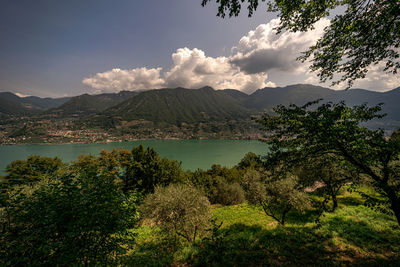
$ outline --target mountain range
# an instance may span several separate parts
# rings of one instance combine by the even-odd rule
[[[359,105],[365,103],[372,106],[383,102],[383,112],[388,114],[385,118],[369,125],[374,127],[393,128],[400,127],[400,87],[386,92],[377,92],[360,89],[353,89],[341,91],[333,90],[327,88],[305,84],[299,84],[282,87],[272,87],[260,89],[249,95],[239,91],[230,89],[224,90],[215,90],[210,87],[204,87],[197,90],[180,88],[152,90],[141,93],[101,112],[97,115],[121,121],[144,120],[158,123],[162,122],[176,125],[183,122],[188,123],[195,123],[211,121],[241,120],[250,118],[250,116],[272,111],[274,107],[280,104],[285,105],[294,104],[301,105],[320,98],[324,102],[335,102],[343,101],[350,106]]]
[[[140,137],[146,136],[146,130],[151,133],[157,131],[179,132],[184,128],[189,132],[195,132],[197,137],[206,132],[216,133],[220,131],[238,133],[248,127],[249,129],[255,125],[251,120],[251,116],[273,111],[273,107],[281,104],[285,105],[292,104],[302,105],[307,102],[320,99],[324,102],[337,102],[342,101],[351,106],[362,104],[375,105],[379,103],[384,103],[383,110],[388,115],[383,119],[370,122],[367,126],[374,128],[383,128],[390,131],[400,128],[400,87],[386,92],[378,92],[361,89],[352,89],[345,91],[338,91],[323,87],[305,84],[299,84],[283,87],[269,87],[260,89],[249,95],[237,90],[230,89],[222,90],[215,90],[210,87],[195,89],[176,88],[172,89],[159,89],[140,92],[122,91],[118,93],[110,93],[94,95],[85,94],[69,98],[58,98],[20,97],[8,92],[0,93],[0,126],[2,118],[7,118],[7,124],[14,124],[9,122],[11,118],[17,118],[15,125],[4,126],[3,137],[23,126],[26,132],[31,131],[25,120],[19,118],[24,116],[40,127],[42,121],[51,122],[48,127],[57,123],[57,129],[63,129],[67,123],[70,129],[88,129],[97,128],[105,130],[115,135],[138,132],[142,132]]]
[[[85,94],[73,97],[69,99],[61,105],[50,109],[45,112],[45,114],[61,117],[75,116],[77,117],[86,116],[98,113],[106,109],[117,105],[125,100],[130,98],[138,94],[137,92],[129,91],[122,91],[118,93],[106,93],[102,94],[94,95]]]
[[[4,115],[27,116],[37,114],[46,110],[57,107],[63,104],[69,100],[69,97],[59,98],[41,98],[36,96],[20,97],[12,93],[8,92],[0,92],[0,115]]]

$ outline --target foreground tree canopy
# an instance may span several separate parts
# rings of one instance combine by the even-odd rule
[[[134,240],[132,233],[128,230],[135,226],[138,219],[137,206],[138,199],[137,194],[125,194],[121,191],[115,176],[98,163],[97,159],[92,156],[82,156],[74,163],[49,177],[45,175],[34,179],[38,182],[19,186],[15,186],[0,194],[0,257],[2,261],[2,266],[21,266],[96,265],[112,265],[130,249]],[[24,165],[23,161],[17,163]]]
[[[283,171],[292,170],[318,158],[328,156],[336,162],[341,168],[347,172],[342,178],[346,181],[350,172],[355,179],[359,174],[371,185],[379,197],[364,194],[370,205],[380,209],[388,207],[390,212],[393,212],[400,225],[400,143],[397,138],[389,138],[385,136],[383,130],[371,130],[359,125],[364,122],[382,117],[380,106],[370,107],[363,105],[352,107],[348,107],[342,102],[336,104],[326,103],[316,107],[312,106],[320,101],[314,101],[302,106],[291,105],[287,107],[279,106],[275,109],[276,115],[265,114],[259,121],[271,134],[267,142],[271,145],[271,151],[266,157],[266,166],[274,166],[279,170],[277,177]]]
[[[313,24],[322,18],[334,15],[329,26],[325,30],[324,34],[315,45],[309,48],[300,59],[304,60],[311,59],[312,64],[310,68],[317,72],[321,82],[332,80],[334,85],[347,80],[348,87],[352,86],[354,80],[365,77],[369,67],[378,63],[383,63],[383,68],[386,72],[396,74],[400,67],[399,55],[400,37],[400,2],[396,0],[345,0],[341,1],[333,0],[322,1],[318,0],[277,0],[268,2],[268,11],[277,12],[281,22],[278,32],[284,30],[295,31],[306,31],[313,28]],[[252,16],[260,2],[267,2],[264,0],[216,0],[219,6],[217,15],[223,18],[227,15],[232,16],[238,16],[241,11],[242,3],[247,2],[248,15]],[[203,7],[209,2],[214,2],[214,0],[202,0]],[[335,73],[342,76],[338,79],[334,78]]]

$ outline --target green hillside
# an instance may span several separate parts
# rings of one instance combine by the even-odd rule
[[[162,89],[143,92],[136,96],[106,110],[94,118],[101,121],[101,118],[111,118],[115,121],[135,121],[140,120],[174,125],[199,123],[250,119],[251,115],[256,115],[265,112],[271,112],[274,107],[281,104],[285,105],[294,104],[301,105],[320,98],[325,102],[330,101],[335,102],[344,101],[351,106],[363,104],[374,105],[384,102],[383,111],[389,115],[380,121],[371,122],[369,126],[394,129],[400,127],[400,89],[395,89],[384,93],[358,89],[338,91],[318,86],[303,84],[281,87],[260,89],[249,95],[234,89],[215,90],[210,87],[205,87],[197,90],[180,88],[172,89]]]
[[[243,119],[249,118],[250,113],[246,108],[241,105],[239,101],[230,95],[223,91],[217,91],[208,86],[197,90],[180,88],[172,89],[163,89],[144,92],[122,103],[103,112],[102,114],[111,117],[126,121],[137,120],[144,120],[159,123],[179,124],[183,122],[188,123],[194,123],[216,121],[221,121]]]
[[[130,91],[122,91],[118,93],[107,93],[95,95],[84,94],[72,98],[68,101],[59,107],[48,110],[46,113],[47,114],[60,117],[67,117],[74,116],[78,117],[85,116],[97,113],[102,111],[108,108],[116,105],[131,97],[135,96],[138,93]]]

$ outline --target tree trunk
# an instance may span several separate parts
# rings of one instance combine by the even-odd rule
[[[391,208],[395,215],[399,226],[400,226],[400,200],[397,196],[396,192],[391,187],[387,186],[388,187],[383,188],[387,195],[389,199],[391,204]]]
[[[333,203],[332,212],[335,211],[338,206],[338,204],[336,194],[333,193],[332,195],[332,199]]]
[[[400,202],[399,197],[398,199],[396,195],[394,199],[390,199],[391,203],[391,207],[395,215],[399,226],[400,226]]]

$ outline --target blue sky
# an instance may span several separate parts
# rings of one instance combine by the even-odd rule
[[[288,43],[293,51],[297,44],[300,52],[304,47],[304,43],[296,43],[300,36],[279,40],[280,46],[276,47],[275,39],[269,36],[268,24],[276,16],[266,12],[266,7],[262,5],[253,17],[249,19],[244,12],[239,18],[216,18],[216,5],[210,4],[203,8],[200,0],[149,0],[143,1],[121,0],[116,1],[96,0],[71,0],[67,1],[45,0],[3,0],[0,5],[0,91],[10,91],[28,95],[49,96],[77,95],[86,92],[93,93],[117,91],[121,89],[138,90],[147,87],[183,86],[190,87],[200,86],[206,83],[216,87],[227,86],[249,92],[254,91],[257,86],[281,86],[298,82],[316,82],[302,67],[287,67],[292,58],[285,59]],[[226,68],[223,73],[211,75],[209,71]],[[249,35],[249,32],[257,29],[263,36]],[[253,43],[241,43],[241,38],[247,36]],[[187,63],[175,62],[172,57],[175,52],[175,60],[181,60],[183,54]],[[260,45],[264,41],[275,42],[273,46]],[[257,28],[261,23],[268,26]],[[232,47],[239,47],[233,53]],[[287,39],[292,41],[281,44]],[[187,80],[196,75],[196,79]],[[153,81],[143,81],[148,78]]]

